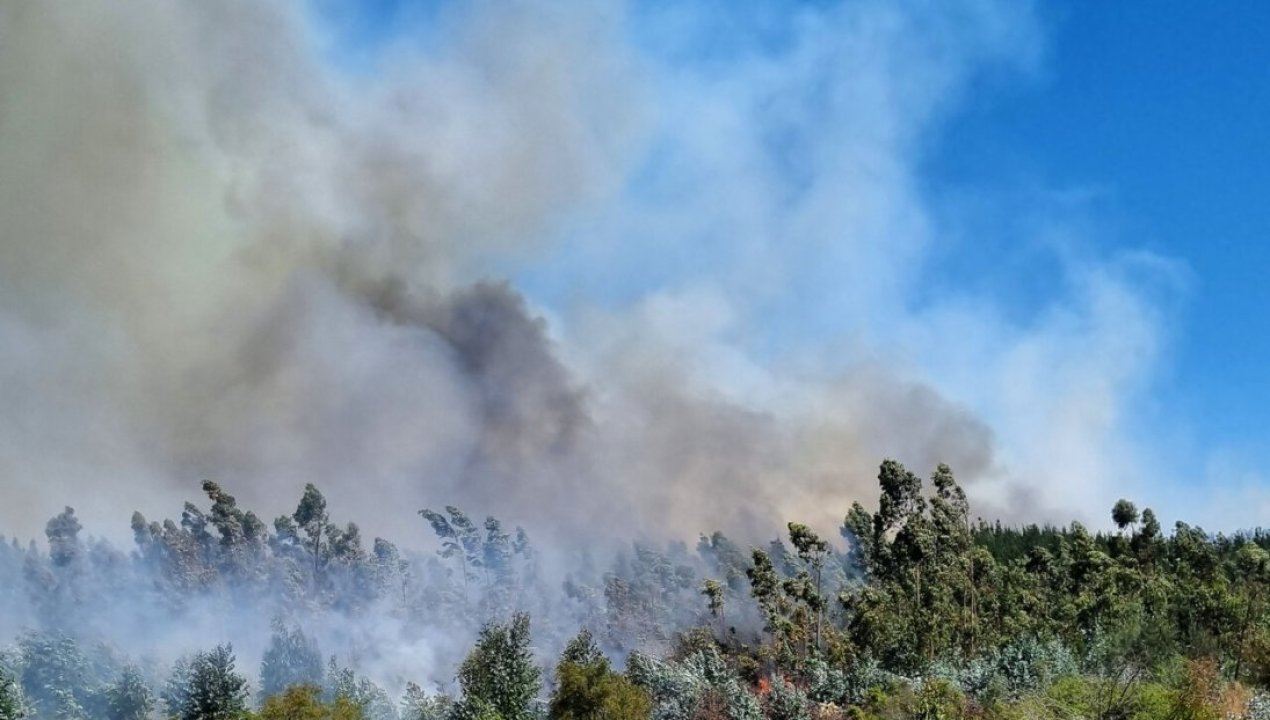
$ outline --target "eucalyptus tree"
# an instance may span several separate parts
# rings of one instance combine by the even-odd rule
[[[445,506],[446,515],[427,508],[420,510],[419,514],[428,521],[441,543],[441,549],[437,552],[443,559],[458,557],[465,606],[470,602],[469,589],[469,581],[478,579],[475,571],[483,564],[483,555],[482,540],[475,526],[465,513],[455,506]]]
[[[261,663],[259,697],[263,699],[279,693],[291,686],[309,685],[320,686],[323,680],[323,662],[322,655],[315,642],[302,632],[299,627],[289,627],[279,620],[275,620],[269,644],[264,652]]]
[[[488,623],[481,630],[475,646],[459,668],[458,677],[462,695],[456,708],[456,716],[462,718],[488,717],[490,711],[503,720],[534,720],[534,701],[541,688],[541,672],[534,661],[530,647],[530,621],[528,615],[519,613],[506,623]]]

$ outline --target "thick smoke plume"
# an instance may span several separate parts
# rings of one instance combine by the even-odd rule
[[[563,13],[525,6],[482,9],[444,21],[445,36],[432,53],[406,53],[374,81],[329,70],[299,9],[265,3],[152,3],[120,5],[5,4],[0,83],[3,89],[0,290],[5,407],[0,449],[8,530],[29,537],[71,497],[92,527],[110,527],[136,507],[159,515],[189,496],[203,477],[218,478],[252,505],[280,511],[310,481],[377,531],[420,535],[413,510],[426,503],[455,502],[562,532],[651,532],[689,537],[703,526],[768,531],[794,512],[832,524],[883,452],[901,453],[914,463],[953,462],[970,478],[993,470],[988,430],[933,391],[875,368],[823,386],[825,411],[751,405],[683,375],[674,349],[657,358],[634,318],[608,318],[623,336],[600,367],[574,368],[562,361],[557,339],[515,288],[490,273],[542,248],[560,217],[616,194],[640,141],[641,61],[622,47],[620,10]]]
[[[128,516],[171,517],[210,477],[265,519],[292,512],[307,482],[322,488],[338,516],[409,547],[431,550],[433,537],[417,510],[452,505],[526,527],[537,540],[550,589],[567,573],[551,561],[583,547],[605,554],[635,538],[684,541],[717,527],[750,541],[768,539],[793,518],[832,532],[853,500],[869,501],[878,460],[893,455],[917,469],[952,464],[981,508],[1037,515],[1084,492],[1094,507],[1133,455],[1118,439],[1118,417],[1157,345],[1155,319],[1126,278],[1154,270],[1141,257],[1074,270],[1071,297],[1023,330],[965,298],[945,305],[913,300],[928,276],[935,222],[915,178],[926,136],[984,67],[1028,67],[1036,40],[1033,18],[1017,3],[969,2],[945,9],[872,2],[806,7],[513,3],[449,4],[397,35],[353,42],[333,30],[334,7],[248,1],[0,2],[0,527],[9,537],[40,538],[47,520],[72,503],[87,532],[129,548]],[[414,627],[410,661],[444,667],[470,635]],[[225,634],[221,605],[184,630],[195,645]],[[232,633],[262,642],[270,617],[260,613]],[[389,621],[358,625],[361,638],[398,631]]]

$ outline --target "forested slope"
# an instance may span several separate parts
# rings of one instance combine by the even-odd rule
[[[881,464],[876,512],[856,502],[845,515],[839,538],[826,539],[804,524],[789,522],[785,536],[760,547],[743,546],[718,532],[702,536],[693,550],[683,543],[636,543],[612,557],[589,548],[536,548],[528,532],[490,517],[480,523],[455,507],[420,510],[420,529],[436,537],[438,552],[410,553],[381,538],[366,542],[355,524],[336,522],[319,490],[309,485],[293,512],[267,524],[215,483],[203,483],[206,505],[187,504],[179,519],[154,522],[133,514],[134,547],[125,552],[87,536],[70,507],[47,523],[47,545],[0,542],[0,629],[11,644],[0,658],[0,718],[300,717],[528,720],[532,717],[682,720],[809,720],[841,717],[1168,718],[1270,717],[1261,690],[1270,684],[1270,537],[1260,531],[1215,536],[1181,522],[1165,533],[1153,513],[1121,500],[1111,512],[1118,531],[1094,534],[1080,525],[1015,528],[976,520],[948,467],[937,467],[928,484],[893,460]]]

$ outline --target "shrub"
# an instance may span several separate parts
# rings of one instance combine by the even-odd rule
[[[314,685],[300,685],[290,687],[281,693],[270,696],[265,700],[259,715],[260,720],[364,720],[365,716],[359,706],[347,697],[337,697],[329,703],[323,703],[321,697],[321,689]]]
[[[812,659],[807,663],[806,676],[808,684],[807,694],[810,699],[822,703],[832,703],[839,706],[858,706],[866,703],[868,694],[871,690],[892,688],[899,682],[898,676],[884,670],[871,658],[864,658],[852,664],[845,670],[833,669],[821,659]]]
[[[625,677],[612,671],[604,659],[590,663],[562,662],[557,669],[557,684],[550,701],[549,716],[554,720],[645,720],[650,713],[651,703],[648,694]]]
[[[764,698],[764,709],[769,720],[811,720],[811,716],[808,697],[802,690],[790,683],[784,677],[778,676],[772,682],[771,689]]]
[[[756,698],[746,690],[714,647],[693,654],[679,662],[662,662],[634,652],[628,660],[628,675],[633,682],[648,692],[652,702],[652,717],[656,720],[692,720],[702,714],[720,714],[728,720],[761,720],[762,713]]]
[[[962,717],[965,707],[965,697],[949,683],[938,680],[922,683],[920,691],[916,695],[914,707],[910,716],[916,720],[955,720]]]
[[[1270,693],[1263,691],[1258,691],[1251,696],[1246,706],[1244,716],[1245,720],[1270,720]]]

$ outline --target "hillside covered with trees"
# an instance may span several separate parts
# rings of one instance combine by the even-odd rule
[[[357,525],[334,520],[319,489],[309,485],[293,512],[267,524],[215,483],[203,483],[208,505],[187,504],[178,520],[131,519],[135,545],[126,552],[86,535],[71,507],[48,522],[46,545],[0,542],[0,629],[10,643],[0,656],[0,718],[74,719],[365,718],[376,720],[804,720],[928,718],[1215,720],[1270,717],[1270,536],[1259,531],[1215,536],[1181,522],[1166,533],[1153,512],[1122,499],[1110,512],[1118,531],[1096,534],[1081,526],[1015,528],[976,520],[949,467],[939,466],[927,482],[889,459],[880,466],[877,511],[853,503],[832,542],[798,521],[764,547],[744,546],[715,531],[695,545],[637,543],[605,559],[585,548],[539,550],[525,529],[506,527],[493,516],[479,522],[456,507],[420,510],[420,527],[436,536],[436,553],[410,553],[381,538],[365,543]]]

